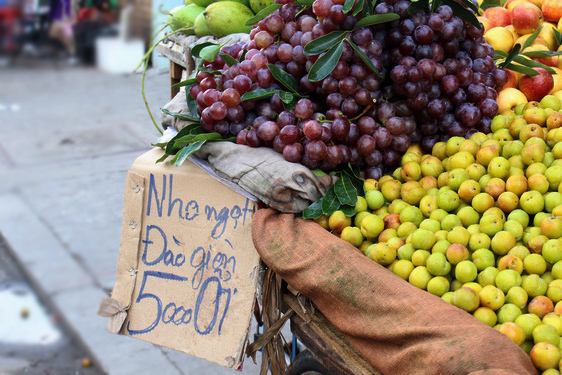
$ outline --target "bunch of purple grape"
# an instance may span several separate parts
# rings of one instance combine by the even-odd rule
[[[243,61],[228,66],[220,56],[206,66],[220,72],[220,76],[207,72],[197,73],[198,83],[190,87],[190,96],[196,100],[202,126],[207,130],[220,133],[224,137],[236,137],[236,142],[253,147],[270,147],[283,154],[285,160],[301,163],[311,169],[319,168],[327,172],[336,170],[350,163],[364,169],[366,178],[380,178],[384,172],[396,165],[412,143],[419,143],[425,152],[430,152],[434,144],[451,136],[467,136],[477,131],[489,132],[491,119],[497,112],[495,87],[504,85],[508,79],[505,71],[496,68],[492,59],[493,50],[482,37],[483,31],[455,16],[450,6],[442,5],[436,13],[427,14],[423,11],[408,14],[409,0],[388,0],[377,3],[373,14],[397,13],[400,19],[387,23],[353,29],[364,14],[343,13],[345,0],[316,0],[310,10],[293,5],[291,0],[276,0],[282,7],[258,22],[251,31],[249,44],[222,47],[221,52]],[[351,30],[347,37],[366,55],[377,72],[373,71],[347,41],[343,41],[343,53],[329,75],[313,83],[307,76],[314,64],[322,54],[306,55],[305,47],[309,42],[336,30]],[[272,75],[269,63],[295,77],[300,94],[290,104],[276,93],[265,99],[242,100],[245,93],[262,89],[286,90]]]

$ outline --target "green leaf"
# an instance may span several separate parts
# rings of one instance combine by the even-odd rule
[[[179,148],[175,146],[175,142],[179,139],[185,136],[192,134],[199,134],[205,131],[199,123],[193,123],[189,124],[183,128],[167,143],[165,151],[167,155],[175,155],[179,149]]]
[[[244,48],[242,54],[240,58],[240,62],[241,62],[245,60],[245,57],[248,51],[246,48]]]
[[[278,90],[274,89],[260,89],[258,90],[250,91],[242,95],[240,101],[253,100],[269,98],[273,96]]]
[[[494,7],[502,7],[501,0],[484,0],[480,6],[481,9],[484,10]]]
[[[200,54],[201,58],[208,62],[213,62],[219,53],[221,47],[218,45],[211,45],[213,46],[208,46],[203,48],[200,52]]]
[[[230,67],[238,63],[240,62],[231,56],[227,54],[219,54],[219,57]]]
[[[504,57],[504,58],[508,56],[509,55],[505,52],[500,50],[495,50],[494,53],[500,57]],[[495,55],[494,58],[495,59],[496,59]]]
[[[201,141],[197,142],[189,145],[181,149],[181,150],[172,161],[173,164],[177,167],[181,166],[190,155],[201,148],[201,146],[205,143],[205,139]]]
[[[504,68],[511,70],[524,74],[525,74],[530,77],[535,76],[540,74],[533,69],[525,66],[513,64],[514,63],[510,63]]]
[[[408,13],[410,14],[414,14],[421,10],[428,12],[429,12],[430,7],[429,6],[429,0],[420,0],[416,1],[412,1],[408,8]]]
[[[222,136],[218,133],[210,133],[206,132],[206,133],[195,134],[187,135],[176,140],[173,147],[180,147],[201,141],[214,140],[222,140]]]
[[[315,0],[297,0],[292,4],[295,6],[312,6]]]
[[[189,78],[189,79],[179,82],[171,86],[172,88],[176,88],[193,85],[194,84],[198,82],[197,78]]]
[[[272,64],[268,64],[268,67],[275,79],[281,84],[294,93],[299,94],[299,85],[293,76],[276,66]]]
[[[299,97],[294,97],[292,101],[289,103],[283,103],[285,110],[289,111],[293,110],[297,103],[299,99]]]
[[[190,52],[192,56],[197,58],[201,58],[200,54],[201,50],[208,46],[217,45],[216,43],[208,42],[203,42],[192,47],[190,51]]]
[[[354,27],[354,31],[355,30],[362,27],[374,25],[392,21],[396,20],[400,18],[398,14],[394,13],[390,13],[386,14],[381,14],[373,15],[365,17],[358,21]]]
[[[357,202],[357,190],[349,178],[345,178],[343,176],[335,182],[334,187],[334,191],[339,201],[342,205],[350,205],[354,206]]]
[[[480,29],[481,27],[480,23],[476,17],[476,15],[470,10],[466,8],[455,0],[442,0],[443,4],[448,5],[451,7],[455,15],[468,22],[476,27]]]
[[[342,42],[347,35],[348,31],[333,31],[329,33],[311,41],[304,46],[304,55],[316,55],[323,52],[337,44]]]
[[[279,89],[278,94],[283,103],[288,104],[292,102],[294,98],[294,96],[292,93],[280,90]]]
[[[200,120],[200,116],[197,112],[197,103],[194,97],[193,99],[188,91],[186,94],[186,100],[188,109],[191,116],[199,121]]]
[[[518,42],[513,48],[502,64],[503,68],[504,67],[511,63],[515,57],[517,57],[521,49],[521,46]]]
[[[555,28],[553,28],[556,40],[559,46],[560,45],[562,44],[562,33]]]
[[[342,205],[340,208],[340,209],[344,214],[347,217],[351,217],[355,215],[355,206],[346,205]]]
[[[166,153],[163,156],[156,160],[155,164],[165,161],[170,155]]]
[[[354,186],[357,192],[357,195],[364,195],[364,182],[360,176],[361,171],[360,171],[359,167],[355,166],[349,166],[341,171],[341,178],[349,180]]]
[[[273,4],[261,10],[254,16],[247,20],[245,26],[252,26],[266,17],[270,14],[281,8],[283,6],[280,4]]]
[[[317,201],[313,203],[304,210],[302,215],[303,219],[314,219],[318,218],[323,215],[322,208],[322,198]]]
[[[172,112],[166,109],[162,108],[161,110],[162,112],[179,119],[186,121],[199,121],[199,118],[195,117],[190,114],[182,113]]]
[[[473,3],[469,0],[461,0],[463,3],[475,13],[478,13],[478,6]]]
[[[332,72],[339,60],[343,52],[343,42],[334,46],[323,55],[314,63],[309,72],[308,76],[309,82],[316,82],[321,80],[325,78]]]
[[[544,57],[549,57],[562,55],[562,52],[542,51],[529,51],[527,52],[523,52],[522,54],[529,57],[539,57],[537,58]]]
[[[346,0],[344,4],[342,9],[343,13],[347,13],[352,10],[353,7],[355,3],[355,0]]]
[[[327,174],[323,171],[319,169],[315,169],[310,171],[316,176],[319,177],[326,176]]]
[[[336,195],[334,190],[334,186],[332,185],[327,191],[323,198],[322,199],[322,210],[323,214],[330,215],[334,212],[339,209],[340,205],[340,203]]]
[[[358,54],[361,59],[364,63],[369,68],[374,72],[380,77],[382,77],[381,76],[369,57],[356,45],[350,40],[347,40],[350,45]]]
[[[542,25],[538,30],[525,40],[525,42],[522,47],[521,50],[523,50],[523,51],[528,47],[535,41],[539,34],[542,29]]]
[[[515,57],[514,61],[522,65],[533,68],[542,68],[548,71],[552,74],[556,74],[556,71],[550,67],[544,64],[534,60],[525,57],[521,55]]]
[[[355,7],[353,12],[353,16],[358,16],[356,15],[363,11],[364,5],[365,0],[358,0],[356,7]]]

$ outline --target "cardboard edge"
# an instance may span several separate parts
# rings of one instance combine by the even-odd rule
[[[110,318],[108,325],[108,331],[111,333],[122,333],[123,324],[127,316],[127,312],[131,305],[136,281],[138,266],[138,257],[141,231],[142,227],[143,205],[145,186],[145,181],[144,177],[129,170],[127,176],[124,195],[122,229],[120,248],[117,264],[116,281],[110,299],[116,301],[119,307]],[[100,311],[112,301],[105,299],[101,301]],[[128,194],[127,190],[134,191]]]

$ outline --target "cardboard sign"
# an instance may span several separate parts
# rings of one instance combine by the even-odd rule
[[[163,154],[160,149],[153,149],[137,159],[128,173],[124,204],[124,217],[116,283],[111,297],[102,302],[99,314],[111,317],[109,330],[187,353],[232,368],[237,368],[241,363],[248,337],[259,274],[259,256],[253,246],[250,229],[253,212],[258,208],[256,202],[232,190],[188,160],[179,168],[166,163],[154,164]]]

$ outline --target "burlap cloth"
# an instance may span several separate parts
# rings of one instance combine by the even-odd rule
[[[537,373],[527,354],[507,337],[490,327],[480,322],[466,312],[451,305],[439,298],[413,286],[363,255],[353,246],[330,233],[314,222],[298,219],[288,214],[280,214],[272,209],[261,209],[253,215],[252,233],[254,244],[263,261],[293,287],[312,301],[326,317],[363,356],[385,375],[429,374],[434,375],[524,375]]]

